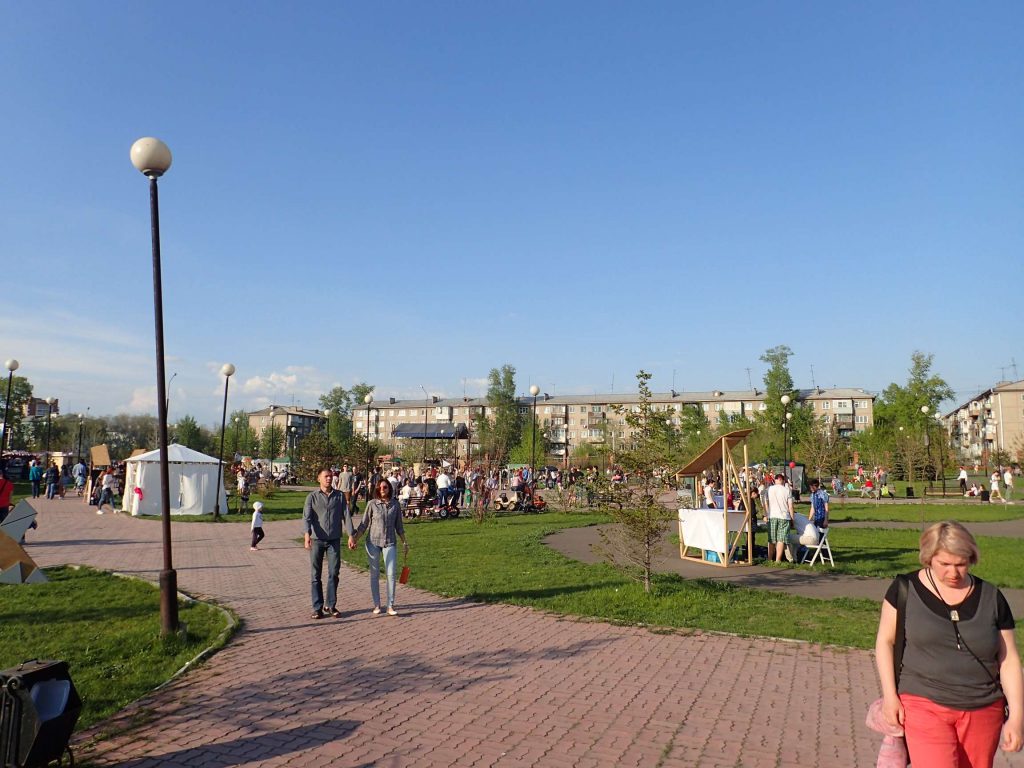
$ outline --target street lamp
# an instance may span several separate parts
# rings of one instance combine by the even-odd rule
[[[45,453],[46,457],[44,464],[44,466],[49,467],[50,459],[50,448],[51,426],[52,409],[56,399],[52,397],[48,397],[45,401],[48,407],[47,412],[46,443]]]
[[[325,427],[327,447],[328,465],[333,465],[331,458],[330,428],[330,418],[332,411],[331,409],[325,409],[323,413],[326,419],[326,423]]]
[[[529,391],[533,398],[532,415],[532,429],[531,454],[530,477],[532,482],[535,482],[535,463],[536,431],[537,424],[536,415],[536,410],[537,398],[540,391],[539,386],[534,384],[530,386]]]
[[[172,563],[167,415],[168,408],[165,367],[159,222],[158,179],[171,167],[172,157],[169,148],[160,140],[146,136],[132,144],[130,155],[132,164],[149,179],[154,297],[155,340],[158,420],[158,440],[160,455],[160,470],[163,548],[163,569],[159,576],[161,599],[161,631],[164,636],[178,631],[178,615],[176,575]]]
[[[218,471],[216,487],[216,497],[214,513],[214,521],[218,519],[220,514],[219,501],[222,489],[222,473],[226,418],[226,412],[228,393],[229,380],[236,370],[234,364],[226,363],[221,367],[220,372],[225,378],[224,398],[223,401],[220,452],[218,456]]]
[[[297,434],[297,427],[293,425],[290,429],[291,435],[291,449],[289,455],[289,474],[296,474],[294,460],[294,452],[296,444]]]
[[[0,439],[0,468],[6,466],[3,461],[3,457],[8,441],[7,437],[9,430],[9,415],[13,376],[14,372],[19,368],[19,361],[15,359],[8,359],[5,363],[5,368],[9,371],[8,380],[7,393],[5,403],[3,430],[2,439]]]
[[[373,395],[368,393],[364,396],[363,400],[366,407],[366,463],[367,471],[366,475],[367,491],[367,502],[371,497],[369,484],[371,475],[370,468],[370,445],[369,441],[370,421],[370,405],[373,401]]]
[[[84,414],[78,414],[79,423],[78,440],[77,455],[77,459],[80,463],[82,460],[81,448],[83,432],[84,420]]]
[[[234,442],[233,453],[237,455],[239,450],[239,440],[240,418],[236,416],[233,420],[234,428]]]
[[[266,447],[269,455],[268,458],[269,463],[268,466],[272,475],[273,472],[273,454],[275,451],[276,437],[274,420],[276,412],[276,408],[272,405],[269,410],[270,421],[269,436]]]
[[[421,472],[425,470],[426,451],[427,433],[427,419],[430,402],[430,397],[423,386],[424,385],[420,385],[421,390],[423,391],[426,398],[424,412],[423,442],[422,461],[423,467],[421,468]]]
[[[924,429],[925,427],[924,439],[927,458],[930,465],[932,462],[930,446],[930,435],[928,414],[930,409],[928,405],[921,405],[920,410],[924,418]],[[932,484],[934,477],[934,465],[932,478],[929,478],[928,485],[929,489],[932,488]]]
[[[786,420],[783,424],[784,434],[784,463],[787,476],[792,486],[792,474],[789,468],[788,445],[788,421],[792,418],[788,410],[788,406],[791,401],[790,394],[785,394],[780,397],[780,401],[785,411],[785,416]]]

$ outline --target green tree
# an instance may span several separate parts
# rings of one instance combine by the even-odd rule
[[[187,414],[180,418],[175,427],[175,442],[198,451],[204,451],[207,446],[201,429],[193,416]]]
[[[255,431],[250,425],[249,416],[245,410],[240,409],[232,412],[227,419],[225,439],[225,458],[232,458],[235,451],[244,456],[251,456],[258,452],[259,439]]]
[[[528,413],[520,441],[512,450],[509,456],[510,463],[517,464],[531,464],[531,457],[535,457],[535,466],[543,466],[547,464],[547,458],[551,448],[546,429],[539,424],[536,425],[536,441],[534,445],[534,424]]]
[[[902,425],[905,429],[915,428],[923,434],[924,425],[934,419],[934,415],[942,402],[953,398],[954,392],[944,379],[931,371],[934,355],[916,351],[912,355],[907,381],[903,386],[893,382],[885,389],[875,403],[874,414],[875,427],[890,436]],[[929,408],[927,414],[921,411],[922,406]]]
[[[259,443],[259,453],[260,457],[270,461],[277,459],[281,454],[284,446],[284,428],[281,424],[272,423],[277,420],[272,420],[263,430],[260,436]]]
[[[523,421],[516,398],[515,387],[515,367],[505,363],[500,369],[494,368],[489,373],[489,384],[486,398],[488,415],[477,421],[477,432],[482,450],[490,460],[498,464],[504,464],[513,448],[521,440]]]
[[[7,411],[10,424],[10,430],[7,436],[7,449],[25,449],[29,448],[28,435],[21,427],[23,423],[23,408],[32,396],[33,388],[27,377],[14,375],[11,380],[11,387],[10,406]],[[3,381],[0,387],[0,407],[7,407],[7,382]],[[0,411],[1,418],[4,411]]]
[[[612,530],[601,529],[601,551],[609,562],[642,582],[646,593],[651,593],[654,568],[658,561],[662,542],[674,515],[657,500],[662,488],[655,471],[666,467],[674,458],[665,427],[664,412],[656,412],[651,408],[649,382],[652,375],[642,370],[637,373],[639,400],[636,408],[615,407],[617,412],[624,414],[626,423],[631,431],[631,440],[618,456],[619,463],[631,477],[630,484],[609,484],[602,490],[617,500],[621,506],[611,506],[607,511],[615,522]]]
[[[763,378],[765,386],[765,409],[758,412],[754,421],[757,433],[753,445],[763,451],[765,459],[780,460],[785,456],[787,438],[790,446],[789,452],[790,458],[802,459],[798,447],[801,440],[808,435],[815,417],[811,409],[802,407],[787,363],[794,352],[786,345],[779,345],[765,351],[760,359],[769,366]],[[786,395],[791,401],[784,405],[781,400]],[[786,418],[787,411],[792,417]]]

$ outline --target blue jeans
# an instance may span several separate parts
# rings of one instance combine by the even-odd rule
[[[340,539],[328,540],[321,540],[312,538],[310,552],[312,583],[312,606],[314,611],[321,611],[325,608],[323,588],[321,580],[323,561],[326,552],[328,564],[326,610],[332,610],[336,608],[337,591],[340,569]]]
[[[47,483],[46,498],[48,499],[52,499],[56,496],[57,490],[57,483]]]
[[[40,496],[40,492],[41,480],[31,480],[32,492],[32,498],[37,498]]]
[[[375,545],[367,538],[365,544],[368,560],[371,594],[374,606],[380,607],[379,571],[380,558],[382,553],[384,558],[387,583],[387,607],[394,606],[394,599],[396,583],[396,565],[397,559],[396,546],[392,545],[382,548]]]

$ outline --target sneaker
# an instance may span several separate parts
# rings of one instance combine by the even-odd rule
[[[375,606],[372,610],[372,614],[374,615],[378,615],[382,612],[380,606]]]
[[[250,546],[250,551],[258,551],[258,547],[252,546],[251,548]]]
[[[103,510],[97,510],[96,513],[98,515],[102,515],[104,514]]]
[[[324,618],[324,613],[319,610],[312,612],[311,619],[315,620],[319,620]]]
[[[388,615],[391,616],[396,616],[399,614],[398,613],[393,606],[389,606],[387,610]]]

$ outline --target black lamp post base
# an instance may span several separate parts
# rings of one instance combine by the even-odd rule
[[[160,601],[161,625],[161,634],[165,636],[176,633],[179,626],[177,596],[177,585],[176,570],[162,570],[159,575]]]

